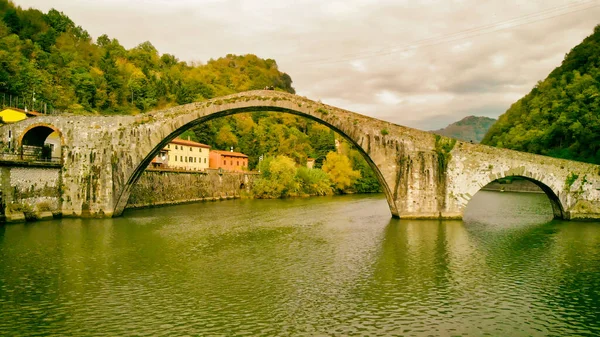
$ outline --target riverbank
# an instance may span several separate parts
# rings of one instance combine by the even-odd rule
[[[492,191],[507,192],[530,193],[544,193],[539,186],[527,180],[513,180],[512,182],[502,183],[495,181],[483,187],[481,190]]]

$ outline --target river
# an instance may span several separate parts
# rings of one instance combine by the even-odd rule
[[[126,212],[124,217],[112,219],[68,219],[28,224],[0,226],[0,335],[15,336],[414,336],[600,336],[600,223],[551,221],[551,207],[544,194],[481,192],[470,202],[464,221],[413,221],[392,219],[383,195],[355,195],[286,200],[240,200],[200,203]]]

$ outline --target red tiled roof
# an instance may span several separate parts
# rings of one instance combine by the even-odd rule
[[[195,147],[210,148],[210,146],[208,145],[192,141],[180,139],[181,138],[176,138],[172,140],[171,143],[181,145],[191,146]]]
[[[247,158],[248,156],[242,153],[236,152],[227,151],[217,150],[212,150],[211,152],[234,157],[240,157]]]

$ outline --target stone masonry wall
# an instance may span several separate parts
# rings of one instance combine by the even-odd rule
[[[34,211],[39,210],[60,213],[61,207],[61,176],[60,168],[26,167],[12,167],[6,166],[1,168],[1,179],[2,201],[7,208],[25,208]]]
[[[133,187],[128,203],[126,208],[133,208],[174,204],[205,200],[216,200],[238,198],[250,189],[254,180],[257,175],[253,173],[246,173],[224,172],[220,174],[215,170],[209,170],[205,172],[165,171],[147,169]]]

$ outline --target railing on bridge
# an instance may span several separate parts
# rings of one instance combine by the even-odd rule
[[[12,162],[16,164],[21,163],[28,163],[37,164],[35,163],[43,164],[47,164],[62,165],[62,158],[58,157],[42,157],[41,155],[31,154],[26,154],[4,153],[0,153],[0,161],[5,162]]]

